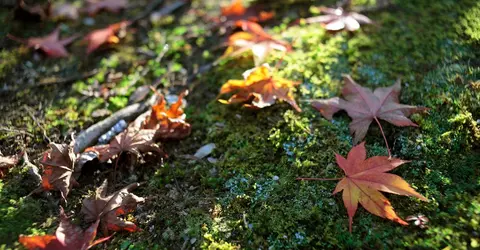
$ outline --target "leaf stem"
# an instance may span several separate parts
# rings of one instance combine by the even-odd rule
[[[298,180],[303,180],[310,181],[308,180],[319,181],[325,181],[336,180],[340,180],[343,178],[313,178],[303,177],[299,177],[295,179]]]
[[[384,141],[386,145],[389,157],[390,158],[392,158],[390,149],[385,135],[382,127],[377,117],[375,115],[374,118],[380,128],[382,135],[384,139]]]

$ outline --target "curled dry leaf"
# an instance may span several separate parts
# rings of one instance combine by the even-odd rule
[[[50,149],[44,153],[43,159],[40,161],[44,168],[42,179],[42,186],[44,190],[51,190],[55,189],[60,191],[62,197],[65,201],[69,192],[73,186],[78,185],[74,177],[75,166],[75,162],[77,157],[73,150],[73,141],[70,145],[64,144],[59,144],[53,143],[49,145]]]
[[[251,50],[254,56],[255,64],[257,66],[263,63],[266,59],[272,50],[277,50],[285,52],[291,51],[291,46],[286,42],[279,40],[274,39],[274,38],[264,31],[262,27],[256,23],[247,21],[240,21],[239,24],[244,31],[235,33],[231,35],[228,39],[228,46],[229,46],[225,52],[223,57],[234,57],[239,55],[249,50]]]
[[[222,8],[221,13],[222,17],[216,20],[217,22],[221,22],[229,26],[238,24],[235,22],[242,20],[256,22],[263,22],[269,20],[273,18],[275,14],[274,12],[269,12],[260,10],[259,6],[251,6],[247,8],[243,6],[243,0],[233,0],[231,4]]]
[[[69,55],[65,47],[66,46],[74,41],[78,36],[73,36],[60,40],[59,37],[59,28],[56,28],[52,33],[47,36],[43,37],[36,37],[25,39],[18,38],[9,34],[6,36],[13,40],[24,44],[31,48],[42,51],[48,57],[56,58],[65,57]]]
[[[343,191],[343,199],[349,218],[349,230],[352,231],[352,222],[359,203],[369,212],[380,217],[388,219],[404,225],[408,225],[408,223],[401,219],[394,211],[388,199],[379,192],[380,191],[401,195],[410,196],[414,196],[424,201],[429,201],[425,197],[418,193],[404,180],[399,176],[385,172],[392,170],[407,162],[399,159],[382,156],[375,156],[367,159],[364,142],[354,147],[353,147],[346,158],[340,155],[336,154],[336,159],[338,166],[344,171],[345,176],[337,185],[333,194]]]
[[[10,156],[0,156],[0,178],[3,178],[6,174],[8,172],[9,168],[13,167],[17,165],[20,159],[20,156],[18,155],[14,155]]]
[[[347,29],[349,31],[354,31],[359,29],[361,24],[371,24],[374,22],[364,15],[354,12],[346,12],[341,8],[334,9],[332,8],[323,8],[325,7],[319,9],[327,15],[312,17],[305,19],[305,23],[320,23],[324,24],[326,29],[330,31],[338,31],[343,29]]]
[[[86,12],[90,15],[94,15],[103,10],[115,13],[117,13],[126,8],[128,4],[128,0],[89,0],[87,1],[88,5],[85,9],[85,13]]]
[[[156,92],[160,99],[145,116],[142,116],[138,119],[142,119],[141,125],[141,129],[154,129],[156,132],[153,140],[176,139],[182,139],[188,136],[191,132],[191,125],[185,121],[186,117],[182,108],[183,99],[188,93],[188,91],[183,91],[178,97],[177,101],[174,103],[167,109],[166,102],[164,96]]]
[[[88,228],[84,231],[79,227],[73,224],[65,214],[63,208],[60,208],[60,224],[56,231],[55,235],[35,236],[19,236],[19,242],[25,247],[32,250],[36,249],[57,250],[68,250],[72,249],[81,250],[85,250],[105,241],[110,239],[111,236],[99,239],[94,242],[97,232],[97,228],[99,224],[99,220],[97,220]]]
[[[128,21],[124,21],[110,25],[107,27],[102,29],[98,29],[91,32],[83,39],[88,42],[87,53],[88,54],[99,48],[102,44],[112,44],[119,43],[120,39],[115,34],[121,29],[126,27],[131,23]]]
[[[334,113],[344,109],[353,120],[349,125],[351,134],[354,134],[354,145],[363,140],[372,121],[380,119],[384,120],[397,126],[418,126],[406,117],[416,112],[427,110],[428,108],[399,104],[399,95],[402,87],[399,80],[393,86],[378,88],[372,91],[359,85],[348,75],[344,76],[345,85],[342,91],[343,99],[336,97],[325,100],[314,100],[312,104],[325,118],[331,120]]]
[[[237,103],[242,103],[251,101],[251,104],[243,104],[247,107],[262,108],[273,105],[277,99],[288,102],[293,108],[299,112],[302,111],[295,101],[293,94],[293,88],[299,84],[273,75],[267,63],[263,65],[244,72],[244,80],[230,80],[222,86],[219,95],[221,95],[234,92],[234,95],[228,100],[218,100],[222,103],[228,104]]]
[[[133,153],[134,156],[137,157],[141,156],[141,153],[148,152],[155,152],[161,155],[165,155],[163,151],[159,146],[154,143],[154,136],[157,130],[149,129],[142,129],[135,131],[132,129],[128,129],[116,136],[109,144],[105,145],[99,145],[91,147],[86,149],[85,152],[90,152],[92,151],[98,153],[98,158],[100,162],[105,162],[113,157],[118,155],[123,152],[128,152]]]
[[[131,191],[140,185],[137,183],[132,184],[110,195],[107,195],[107,181],[105,180],[101,186],[96,191],[94,196],[84,199],[81,211],[85,216],[85,221],[90,222],[100,220],[100,225],[103,232],[106,236],[109,230],[114,231],[121,231],[123,230],[131,232],[139,231],[139,229],[134,223],[122,219],[118,217],[124,215],[129,212],[134,210],[138,204],[145,202],[144,198],[132,194]]]

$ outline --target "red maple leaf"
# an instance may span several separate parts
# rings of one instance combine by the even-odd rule
[[[102,29],[98,29],[91,32],[83,39],[88,42],[87,53],[88,54],[89,54],[100,47],[100,46],[104,44],[110,43],[110,44],[119,42],[119,38],[115,34],[121,29],[126,27],[131,24],[130,23],[129,21],[124,21],[110,25],[107,27]]]
[[[380,119],[384,120],[397,126],[418,126],[406,117],[410,114],[426,110],[427,108],[401,104],[399,102],[399,95],[402,87],[399,80],[393,86],[378,88],[372,91],[357,84],[349,75],[344,75],[345,85],[342,91],[343,99],[336,97],[324,100],[313,100],[312,106],[319,110],[325,118],[331,120],[334,113],[344,109],[353,120],[349,125],[351,134],[354,134],[354,144],[364,139],[371,123],[375,120],[379,125],[390,155],[390,150],[385,136],[379,120]]]
[[[79,36],[73,36],[60,40],[59,37],[59,28],[56,28],[52,33],[47,36],[43,37],[34,37],[26,39],[22,39],[9,34],[6,36],[13,40],[24,44],[31,48],[42,51],[46,56],[54,58],[65,57],[69,55],[65,47],[66,46],[74,41]]]
[[[410,196],[414,196],[424,201],[428,201],[428,199],[418,193],[404,180],[400,177],[386,172],[394,169],[407,162],[399,159],[382,156],[375,156],[367,159],[365,146],[364,142],[354,147],[353,147],[346,158],[340,155],[336,154],[336,160],[339,167],[344,171],[345,175],[338,183],[333,194],[343,191],[343,201],[349,217],[349,230],[352,231],[353,218],[357,210],[359,203],[369,212],[380,217],[391,220],[403,225],[409,225],[395,213],[389,201],[380,191],[401,195]],[[327,180],[329,179],[311,178],[296,178],[299,180]]]

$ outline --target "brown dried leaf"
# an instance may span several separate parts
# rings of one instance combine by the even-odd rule
[[[65,200],[69,192],[74,185],[78,185],[73,175],[75,168],[75,163],[77,156],[73,152],[73,143],[69,145],[65,144],[60,144],[52,143],[49,150],[45,152],[43,158],[40,162],[44,167],[44,172],[42,178],[42,186],[44,190],[50,190],[54,189],[59,190],[63,199]]]
[[[165,155],[163,151],[159,146],[154,143],[154,136],[157,130],[151,129],[143,129],[136,131],[132,129],[128,129],[116,136],[109,144],[105,145],[99,145],[91,147],[86,149],[85,152],[93,151],[97,153],[100,162],[105,162],[113,157],[118,155],[123,152],[128,152],[133,153],[136,158],[142,154],[140,153],[149,152],[155,152],[161,155]]]
[[[101,228],[106,235],[109,230],[114,231],[119,231],[123,230],[133,232],[140,230],[134,223],[122,219],[118,217],[134,210],[139,203],[143,203],[145,199],[132,194],[131,191],[140,185],[137,183],[132,184],[110,195],[107,195],[107,181],[105,180],[99,188],[97,188],[95,195],[83,200],[83,205],[81,211],[85,216],[85,220],[88,222],[99,220],[100,218]]]

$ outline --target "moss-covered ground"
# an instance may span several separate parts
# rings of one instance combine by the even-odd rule
[[[327,33],[320,25],[290,26],[291,21],[303,16],[313,16],[310,1],[281,1],[270,4],[277,12],[276,19],[265,24],[269,32],[293,44],[294,51],[286,55],[274,53],[268,60],[272,66],[283,57],[277,74],[302,83],[296,91],[296,99],[304,111],[298,114],[283,102],[258,111],[216,102],[219,87],[229,79],[240,79],[242,72],[254,66],[250,55],[226,61],[190,83],[185,80],[194,69],[213,61],[223,53],[217,46],[223,37],[210,30],[202,15],[218,15],[218,3],[214,1],[197,1],[152,25],[142,22],[127,34],[120,43],[86,57],[80,41],[69,48],[73,55],[65,59],[39,59],[32,52],[5,38],[7,32],[22,37],[41,36],[49,33],[57,24],[53,22],[31,23],[12,21],[9,10],[0,10],[1,25],[0,32],[0,150],[5,156],[26,149],[35,164],[49,142],[68,142],[72,132],[77,132],[104,118],[91,115],[97,110],[115,111],[127,105],[129,96],[138,86],[149,84],[163,76],[160,88],[167,94],[189,88],[187,119],[193,128],[191,136],[179,142],[165,142],[164,146],[170,157],[161,162],[149,160],[113,185],[118,188],[134,181],[145,182],[135,193],[148,199],[129,216],[143,231],[135,233],[117,233],[111,241],[97,248],[118,249],[347,249],[472,249],[480,246],[480,132],[480,3],[475,0],[397,0],[391,8],[365,13],[376,22],[356,32]],[[299,182],[296,177],[341,177],[343,173],[336,165],[334,153],[346,155],[353,144],[348,129],[350,118],[341,112],[328,122],[309,106],[310,99],[338,96],[342,87],[341,75],[350,73],[358,83],[371,88],[392,85],[397,78],[402,78],[401,103],[430,107],[428,114],[417,114],[411,117],[420,126],[401,128],[382,122],[393,156],[412,161],[392,171],[404,179],[431,201],[427,203],[411,197],[387,195],[399,216],[425,214],[430,220],[428,227],[402,226],[370,214],[361,207],[354,218],[353,233],[348,233],[348,218],[340,195],[331,196],[336,182]],[[33,189],[26,170],[19,167],[12,169],[0,183],[0,249],[19,249],[18,234],[51,234],[58,224],[57,218],[59,197],[55,192],[50,196],[35,195],[24,198]],[[97,171],[90,165],[79,180],[81,187],[71,191],[65,210],[79,214],[82,199],[108,176],[104,165]],[[94,26],[86,26],[80,21],[59,24],[64,35],[82,32],[137,15],[148,1],[137,1],[138,6],[119,15],[104,13],[96,16]],[[366,138],[368,155],[387,155],[379,127],[372,124]],[[216,143],[212,156],[218,160],[214,164],[206,160],[194,161],[187,157],[206,143]],[[56,81],[94,70],[99,70],[94,76],[73,82],[38,85],[43,81]],[[353,6],[369,7],[374,1],[358,1]],[[111,96],[95,95],[101,88],[111,90]],[[162,61],[157,58],[166,45],[170,47]],[[75,219],[81,224],[81,215]]]

